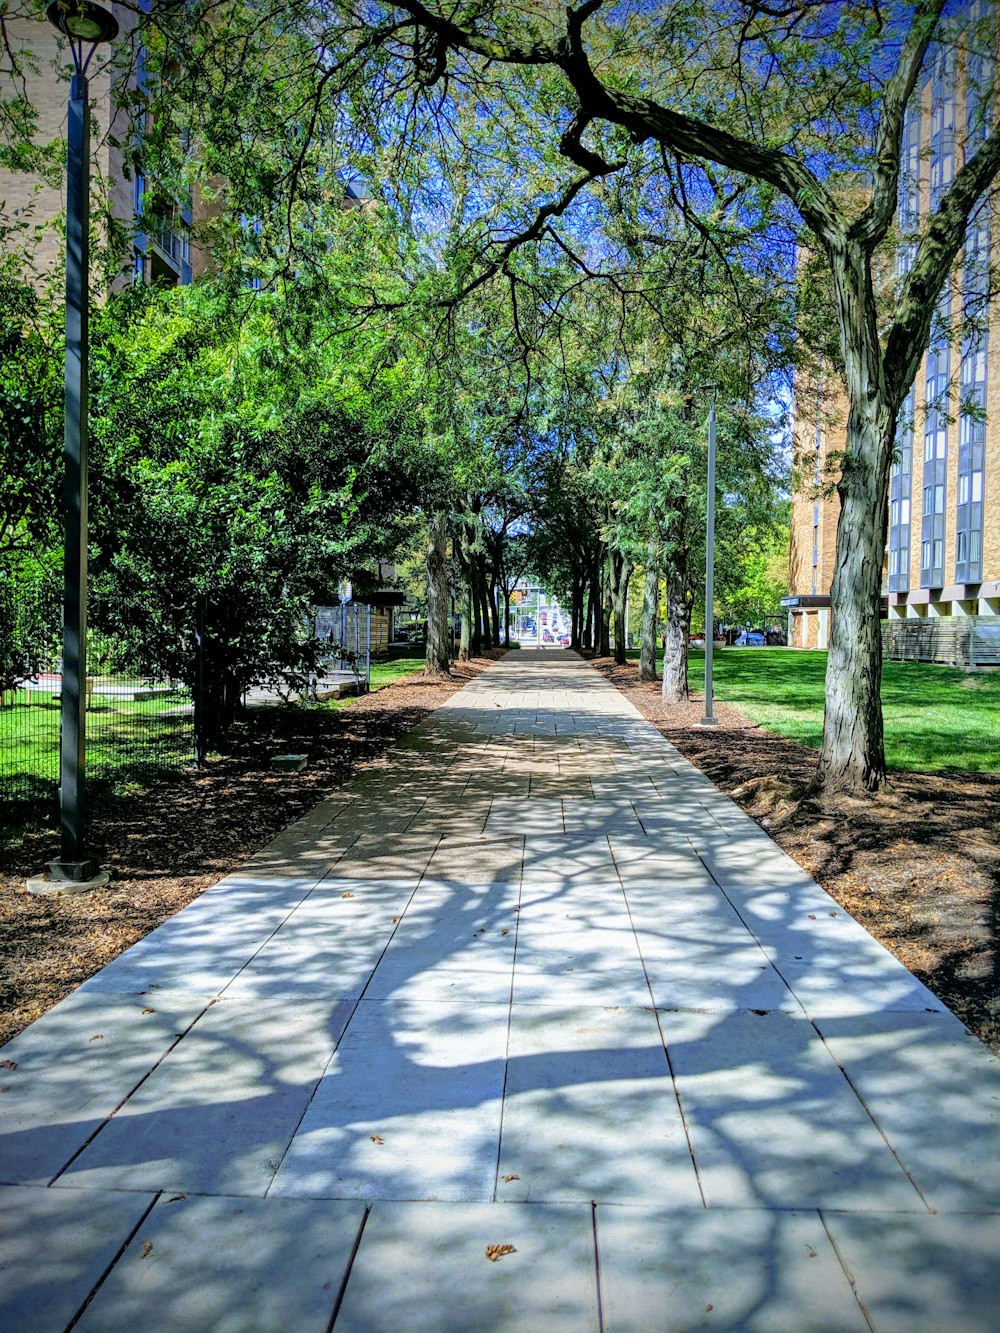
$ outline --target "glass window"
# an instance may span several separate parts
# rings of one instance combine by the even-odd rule
[[[962,505],[967,503],[969,499],[969,478],[968,474],[961,474],[958,479],[958,497],[957,504]]]
[[[943,565],[943,539],[938,539],[933,542],[933,568],[941,568]]]
[[[983,475],[981,471],[972,472],[971,481],[971,498],[973,502],[981,502],[983,493]]]
[[[909,498],[904,498],[901,503],[901,525],[905,527],[909,525],[910,521],[910,502]]]
[[[889,574],[893,576],[898,575],[899,563],[899,552],[895,549],[891,549],[889,555]]]
[[[935,514],[943,514],[944,510],[945,492],[945,488],[943,484],[937,484],[934,490],[934,510]]]
[[[957,534],[956,555],[956,560],[958,564],[966,564],[968,557],[968,535],[966,531],[961,531]]]
[[[970,540],[969,559],[971,563],[978,564],[981,559],[981,547],[982,535],[979,529],[973,529],[970,534]]]
[[[899,525],[900,509],[900,503],[898,499],[894,499],[891,503],[890,510],[890,525],[894,527]]]
[[[931,559],[931,541],[923,541],[921,548],[921,565],[923,570],[930,569]]]
[[[931,514],[933,506],[933,487],[929,486],[924,488],[923,495],[923,514],[927,515]]]

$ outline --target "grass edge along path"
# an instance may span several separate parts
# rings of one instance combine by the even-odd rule
[[[1000,670],[988,668],[970,673],[936,664],[887,661],[883,667],[882,695],[888,768],[912,771],[1000,772]],[[777,648],[745,649],[728,647],[714,652],[715,700],[730,705],[768,730],[814,750],[821,745],[827,653]],[[704,652],[691,651],[689,668],[691,690],[701,693],[704,688]],[[629,652],[630,659],[637,660],[638,652]]]

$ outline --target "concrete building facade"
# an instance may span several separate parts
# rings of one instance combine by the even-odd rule
[[[885,614],[890,622],[941,618],[1000,615],[1000,327],[989,294],[994,212],[986,201],[970,221],[958,265],[939,302],[922,371],[906,398],[900,417],[891,476],[883,584]],[[796,478],[793,496],[788,610],[790,646],[825,648],[829,633],[829,591],[832,580],[839,505],[835,490],[837,452],[845,446],[847,410],[842,387],[817,393],[815,385],[802,384],[795,395]],[[964,145],[971,151],[988,126],[979,91],[986,83],[984,57],[942,49],[905,118],[899,195],[899,229],[902,240],[896,255],[897,274],[902,277],[912,264],[915,246],[907,241],[952,182]],[[968,11],[974,19],[981,10],[979,0]]]
[[[88,72],[92,107],[92,215],[96,223],[106,209],[128,242],[114,285],[136,280],[174,285],[190,282],[200,257],[190,242],[193,218],[191,201],[179,201],[172,217],[145,224],[143,213],[144,178],[129,168],[127,146],[136,128],[117,104],[122,85],[141,86],[145,75],[142,49],[132,49],[128,70],[117,68],[107,59],[95,59]],[[71,62],[66,41],[46,21],[11,17],[6,24],[13,52],[30,51],[34,61],[19,81],[8,72],[0,73],[0,96],[9,98],[24,92],[37,113],[36,142],[44,145],[64,137]],[[40,182],[36,174],[0,168],[0,212],[8,225],[21,220],[38,233],[32,248],[32,260],[40,274],[56,271],[62,264],[62,240],[57,223],[65,210],[65,179],[53,186]],[[119,22],[119,48],[135,26],[135,10],[118,3],[105,4]]]

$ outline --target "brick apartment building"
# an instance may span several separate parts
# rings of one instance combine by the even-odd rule
[[[128,171],[122,144],[126,143],[130,129],[127,116],[116,108],[111,79],[124,77],[96,59],[89,72],[92,107],[92,194],[95,210],[99,201],[131,238],[130,251],[117,281],[139,280],[174,285],[190,282],[208,259],[191,241],[192,213],[190,201],[180,202],[170,223],[143,226],[143,178]],[[45,144],[64,136],[71,61],[64,39],[44,19],[8,18],[7,29],[12,48],[31,51],[37,68],[25,77],[26,94],[37,112],[37,142]],[[65,208],[65,180],[51,188],[32,174],[0,169],[0,211],[9,223],[19,217],[44,228],[32,258],[42,273],[61,266],[61,238],[54,224]],[[134,10],[117,3],[105,3],[118,21],[120,33],[125,37],[135,26]],[[140,85],[144,75],[142,49],[133,50],[129,80]],[[0,73],[0,96],[12,97],[22,90],[7,73]]]
[[[970,222],[961,259],[941,299],[923,369],[904,404],[897,433],[897,456],[892,468],[883,593],[889,635],[901,640],[909,631],[892,629],[895,623],[1000,616],[1000,326],[987,301],[993,213],[986,203]],[[814,648],[827,646],[839,501],[831,485],[830,456],[843,449],[846,435],[846,400],[842,389],[818,395],[815,384],[801,387],[796,395],[794,431],[796,478],[792,509],[788,610],[789,645]],[[969,69],[975,55],[958,64],[954,49],[942,51],[905,120],[899,198],[900,232],[905,238],[935,206],[954,177],[957,147],[981,134],[980,69]],[[912,262],[914,246],[902,243],[897,252],[897,273],[904,274]],[[962,332],[960,314],[972,314],[979,326]],[[931,645],[930,633],[908,636]],[[958,631],[954,623],[939,629]]]

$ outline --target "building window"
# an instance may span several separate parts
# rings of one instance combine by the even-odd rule
[[[915,407],[915,391],[911,389],[902,405],[896,427],[895,451],[898,464],[893,470],[890,481],[890,519],[888,536],[890,556],[889,592],[904,592],[909,590],[909,558],[911,502],[910,498],[913,439],[913,423]]]
[[[921,566],[922,570],[929,570],[931,566],[931,541],[923,541],[921,547]]]

